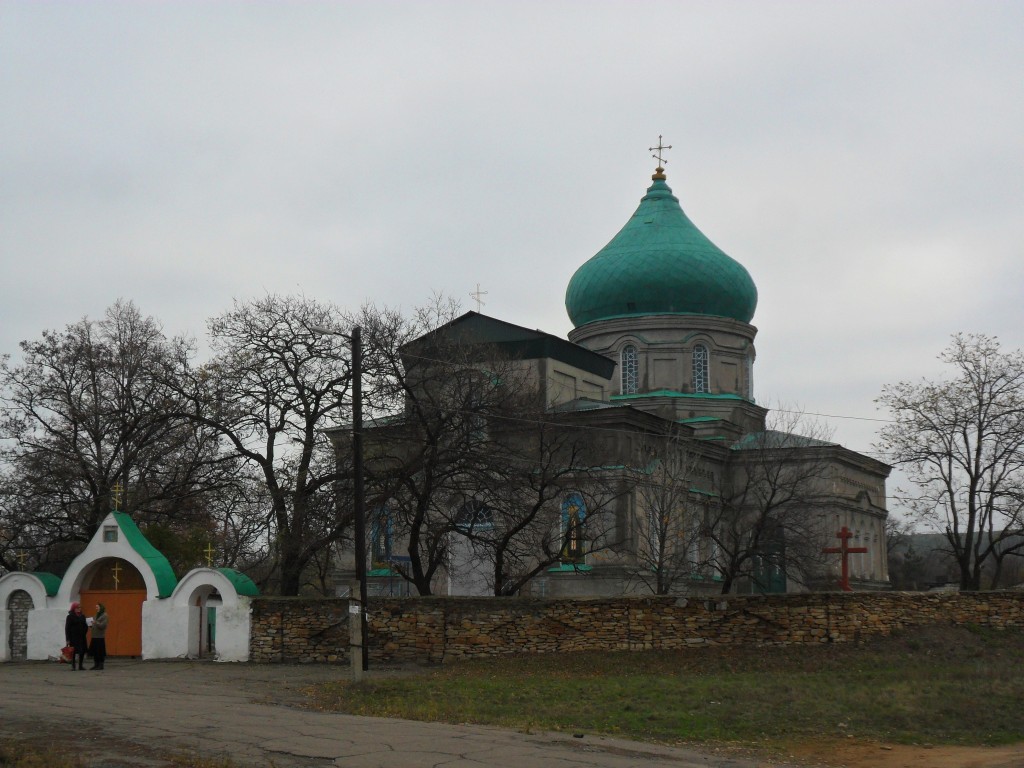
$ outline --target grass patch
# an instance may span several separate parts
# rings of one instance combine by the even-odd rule
[[[25,740],[6,738],[0,740],[0,768],[83,768],[84,763],[72,754],[54,748],[39,746]]]
[[[597,733],[672,744],[726,743],[759,746],[782,745],[830,735],[894,743],[990,746],[1024,742],[1024,724],[1019,715],[1020,691],[1024,689],[1024,632],[984,632],[949,627],[929,629],[860,646],[833,645],[793,648],[703,648],[674,652],[583,653],[504,657],[457,663],[431,671],[352,683],[330,683],[309,691],[316,707],[354,714],[437,721],[481,723],[514,728]]]
[[[48,736],[38,738],[0,738],[0,768],[86,768],[87,764],[77,752],[73,740],[66,746],[49,746]],[[241,768],[238,764],[227,758],[206,758],[194,755],[182,754],[173,754],[164,758],[167,768]],[[131,763],[116,762],[117,765],[127,765]]]

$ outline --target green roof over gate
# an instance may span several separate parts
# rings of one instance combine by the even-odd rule
[[[665,180],[663,169],[658,168],[652,183],[633,216],[607,245],[578,269],[571,279],[566,292],[566,309],[575,327],[616,317],[658,314],[693,314],[725,317],[748,323],[753,317],[757,302],[756,286],[745,268],[714,245],[688,218]]]
[[[227,578],[233,585],[238,595],[249,596],[255,596],[259,595],[259,590],[255,583],[246,575],[236,570],[229,568],[218,568],[217,570]]]
[[[46,595],[51,597],[56,595],[59,589],[62,579],[54,574],[46,572],[31,572],[29,575],[36,577],[43,585]]]
[[[152,570],[158,586],[158,597],[163,598],[169,597],[177,584],[177,579],[167,558],[161,553],[148,541],[128,514],[116,510],[113,514],[129,545],[145,560]]]

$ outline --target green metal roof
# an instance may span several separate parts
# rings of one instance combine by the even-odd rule
[[[113,511],[114,517],[129,544],[149,565],[157,582],[159,598],[169,597],[177,584],[177,579],[169,562],[145,537],[128,514],[120,511]]]
[[[29,575],[36,577],[43,584],[46,595],[51,597],[56,595],[59,589],[62,579],[54,574],[46,572],[31,572]]]
[[[217,570],[227,578],[234,585],[237,594],[245,596],[259,596],[259,590],[253,581],[246,575],[236,570],[228,568],[218,568]]]
[[[747,323],[752,319],[757,303],[757,288],[745,268],[714,245],[686,216],[659,169],[631,219],[605,247],[576,271],[567,287],[565,303],[570,319],[576,327],[592,322],[616,317],[658,314],[693,314],[726,317]]]

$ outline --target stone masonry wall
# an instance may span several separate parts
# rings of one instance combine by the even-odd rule
[[[13,661],[20,661],[27,658],[27,633],[29,612],[33,607],[33,601],[30,595],[24,591],[18,590],[12,593],[8,601],[10,621],[8,637],[10,658]]]
[[[1024,591],[970,593],[823,593],[720,597],[715,599],[639,597],[601,599],[399,598],[371,599],[369,603],[370,663],[408,662],[435,664],[448,660],[514,653],[544,653],[589,650],[678,649],[709,644],[783,645],[830,642],[858,642],[910,627],[931,624],[972,624],[1002,629],[1024,629]],[[347,662],[349,637],[347,601],[338,599],[254,598],[250,660],[257,662]]]

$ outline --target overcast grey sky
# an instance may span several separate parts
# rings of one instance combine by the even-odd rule
[[[1024,2],[581,2],[2,2],[0,6],[0,258],[3,266],[1,352],[16,354],[18,341],[102,312],[119,297],[130,298],[172,332],[204,336],[206,319],[229,308],[234,298],[298,292],[354,309],[365,302],[412,308],[440,291],[475,309],[470,293],[480,283],[488,315],[565,336],[564,290],[575,269],[607,243],[632,214],[656,165],[646,148],[666,137],[668,181],[691,218],[716,244],[747,267],[758,286],[756,392],[760,403],[785,403],[833,417],[836,440],[868,453],[881,415],[872,403],[884,383],[939,374],[936,356],[958,330],[998,335],[1008,349],[1023,346],[1024,140]]]

